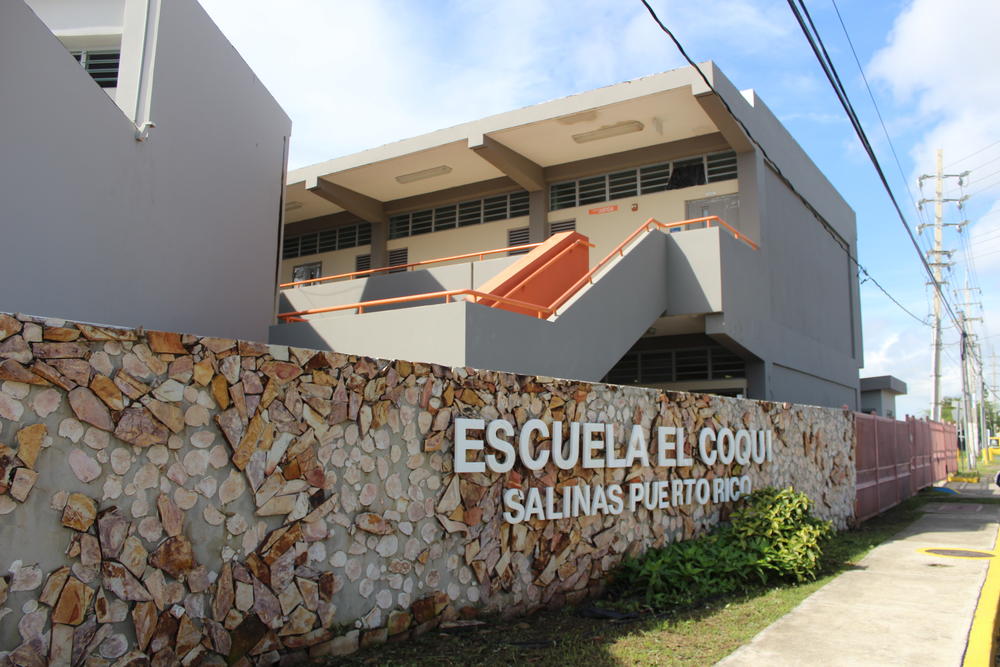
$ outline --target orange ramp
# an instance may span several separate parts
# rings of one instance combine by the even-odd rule
[[[478,287],[476,291],[484,294],[474,298],[478,304],[537,317],[539,309],[529,309],[512,304],[511,300],[536,305],[546,310],[587,274],[589,267],[589,249],[592,245],[586,236],[573,231],[555,234],[495,276]],[[498,299],[489,299],[491,295]]]

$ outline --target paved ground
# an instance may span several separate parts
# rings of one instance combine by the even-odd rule
[[[945,548],[993,551],[997,539],[1000,506],[938,503],[924,506],[929,511],[890,541],[874,549],[854,570],[843,573],[718,664],[728,667],[755,665],[961,665],[970,628],[990,559],[959,559],[920,553],[921,548]],[[964,495],[999,495],[986,484],[952,484]]]

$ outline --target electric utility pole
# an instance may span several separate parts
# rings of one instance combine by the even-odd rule
[[[974,466],[981,448],[982,435],[984,431],[982,397],[983,378],[981,356],[975,335],[971,330],[970,323],[976,321],[982,322],[982,317],[970,317],[965,314],[974,308],[982,308],[982,303],[973,301],[970,295],[974,292],[979,292],[979,288],[970,288],[966,278],[966,285],[962,291],[962,299],[960,304],[962,358],[963,402],[967,411],[964,423],[965,427],[967,453],[970,460],[970,466]]]
[[[942,268],[952,266],[951,257],[954,251],[942,249],[943,231],[944,226],[955,226],[960,228],[966,223],[943,223],[943,203],[948,202],[956,202],[960,205],[969,197],[953,198],[943,198],[944,178],[959,178],[959,186],[968,172],[957,174],[945,174],[943,170],[943,150],[939,148],[936,152],[936,170],[934,175],[923,174],[917,180],[922,189],[924,179],[935,178],[935,197],[931,199],[921,199],[918,205],[921,209],[924,203],[934,203],[934,225],[919,224],[917,233],[922,233],[926,227],[932,226],[934,231],[934,247],[927,252],[928,262],[933,270],[933,277],[936,284],[933,296],[933,336],[931,419],[940,422],[941,412],[941,403],[940,384],[941,376],[940,363],[942,343],[941,328],[941,290],[944,284]]]

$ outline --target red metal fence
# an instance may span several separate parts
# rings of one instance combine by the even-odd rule
[[[855,413],[856,439],[856,519],[862,521],[890,508],[914,494],[921,489],[947,477],[947,473],[957,471],[958,440],[955,425],[909,418],[905,422],[873,415]]]

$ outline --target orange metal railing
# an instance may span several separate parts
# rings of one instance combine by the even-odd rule
[[[460,289],[405,296],[320,308],[282,313],[277,316],[286,322],[305,321],[303,316],[348,310],[354,310],[359,314],[363,313],[365,308],[443,298],[447,304],[456,296],[465,296],[475,303],[481,300],[488,301],[490,306],[505,305],[532,312],[541,319],[554,315],[585,285],[593,283],[595,275],[605,267],[617,256],[624,256],[625,250],[641,235],[657,229],[666,230],[704,223],[710,228],[714,222],[731,233],[733,237],[745,243],[753,249],[758,250],[758,245],[718,216],[705,216],[673,223],[662,223],[653,218],[649,218],[560,296],[548,306],[530,303],[473,289]],[[405,265],[411,267],[458,259],[476,257],[525,248],[534,248],[543,244],[532,244],[432,260]],[[285,284],[284,287],[348,276],[354,276],[400,268],[395,266],[385,268]]]
[[[530,250],[542,244],[540,243],[532,243],[491,250],[476,252],[400,265],[397,265],[316,278],[280,284],[279,288],[286,288],[317,284],[323,282],[346,279],[352,280],[358,277],[387,272],[397,272],[411,270],[415,267],[420,267],[444,262],[475,258],[482,260],[485,256],[490,255],[522,250]]]
[[[442,298],[449,304],[456,296],[466,296],[471,297],[471,301],[476,302],[480,299],[487,299],[534,312],[540,318],[546,317],[552,314],[551,309],[527,302],[491,294],[472,289],[458,289],[428,293],[389,298],[349,304],[284,313],[277,316],[287,322],[296,321],[305,321],[302,316],[349,310],[355,310],[358,315],[364,313],[366,308]]]

